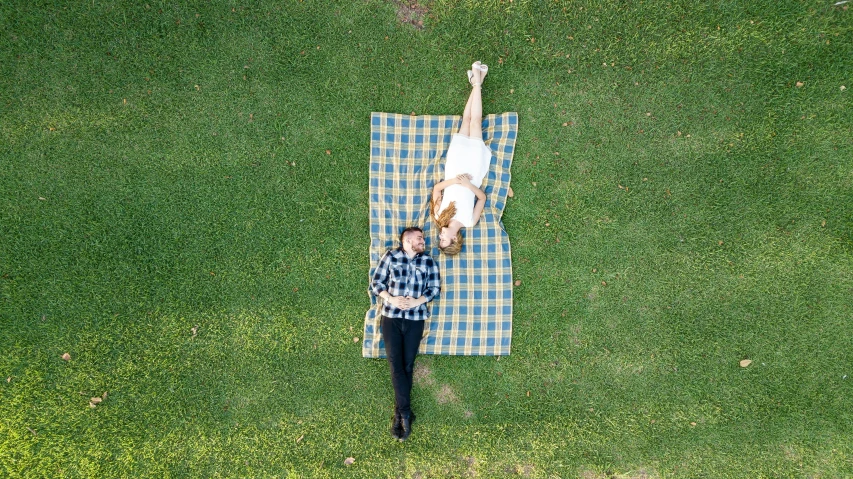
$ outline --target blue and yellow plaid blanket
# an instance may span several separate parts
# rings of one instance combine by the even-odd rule
[[[517,132],[518,121],[516,112],[485,116],[483,125],[484,141],[492,151],[492,163],[482,186],[487,198],[483,216],[475,227],[466,229],[464,247],[459,255],[448,258],[437,250],[438,233],[429,217],[429,202],[432,186],[443,178],[444,159],[451,137],[461,124],[461,116],[439,115],[412,116],[386,113],[371,113],[370,199],[370,278],[380,258],[388,249],[398,247],[399,232],[410,225],[424,228],[427,250],[439,264],[442,287],[441,296],[432,303],[431,317],[427,322],[420,350],[420,354],[466,355],[509,355],[511,342],[513,289],[510,242],[501,220],[510,184],[510,170]],[[371,295],[372,308],[366,313],[362,355],[373,358],[384,357],[384,345],[380,331],[377,299]]]

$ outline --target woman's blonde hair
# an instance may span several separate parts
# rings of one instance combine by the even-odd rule
[[[452,218],[456,212],[456,207],[455,202],[452,202],[436,217],[436,211],[440,206],[440,204],[433,204],[432,200],[430,200],[430,208],[432,212],[431,216],[437,225],[440,233],[441,228],[448,227]],[[458,254],[461,250],[464,241],[460,227],[460,229],[452,242],[447,246],[443,248],[439,246],[439,249],[445,254],[451,256]]]

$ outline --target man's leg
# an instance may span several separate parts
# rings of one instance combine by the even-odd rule
[[[400,327],[400,319],[392,318],[381,316],[380,323],[387,357],[391,374],[391,380],[395,395],[395,404],[394,415],[392,419],[391,432],[392,437],[398,439],[401,437],[402,431],[398,406],[401,399],[401,388],[405,387],[405,367],[403,355],[403,336]]]
[[[398,423],[399,410],[401,403],[405,403],[408,408],[409,392],[412,383],[407,378],[405,367],[403,332],[401,326],[402,319],[382,316],[380,321],[387,359],[389,364],[391,376],[391,381],[394,389],[395,399],[395,417],[394,424]],[[392,424],[392,435],[396,435]]]
[[[414,363],[422,337],[424,325],[424,321],[414,321],[396,318],[387,318],[383,316],[381,321],[386,353],[389,363],[395,394],[395,401],[397,409],[400,413],[411,413],[410,396],[412,385]]]
[[[413,371],[415,361],[423,335],[424,325],[424,321],[414,321],[406,320],[404,325],[403,334],[403,350],[407,383],[410,392],[413,382]],[[411,410],[408,403],[406,408],[401,409],[401,412],[407,412]]]
[[[401,419],[402,432],[401,439],[406,439],[411,432],[411,423],[414,418],[414,414],[411,410],[410,395],[413,382],[413,373],[414,365],[423,334],[424,326],[424,321],[416,321],[404,320],[402,327],[403,353],[405,365],[405,373],[406,377],[404,402],[398,402],[399,411]]]

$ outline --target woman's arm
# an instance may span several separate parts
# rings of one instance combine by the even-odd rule
[[[470,182],[469,176],[467,176],[462,179],[461,184],[469,189],[474,193],[476,197],[476,202],[472,214],[473,224],[476,225],[481,215],[484,208],[486,197],[485,193],[479,188],[474,185]]]
[[[457,184],[462,184],[466,181],[470,182],[471,175],[467,174],[460,174],[455,177],[447,179],[436,184],[433,189],[433,194],[435,197],[436,191],[441,192],[446,188],[452,185]]]
[[[434,204],[438,205],[443,194],[443,190],[452,185],[457,184],[464,184],[465,181],[469,181],[470,175],[466,174],[462,174],[452,178],[450,178],[435,184],[432,193],[432,199]]]
[[[474,195],[477,199],[474,205],[474,210],[471,214],[471,217],[474,221],[475,226],[480,220],[480,215],[483,214],[483,209],[486,205],[486,194],[481,189],[476,187],[471,181],[471,175],[460,175],[455,177],[461,181],[458,183],[474,192]]]
[[[472,216],[473,220],[473,225],[476,225],[478,223],[485,205],[486,200],[486,196],[484,192],[480,189],[475,187],[476,188],[475,195],[477,196],[477,200],[473,210]]]
[[[473,191],[478,200],[483,201],[486,199],[485,194],[481,189],[471,183],[468,177],[464,177],[460,183],[464,186]]]
[[[432,202],[437,205],[441,202],[441,195],[445,188],[451,185],[445,185],[446,181],[442,181],[435,184],[432,188]]]

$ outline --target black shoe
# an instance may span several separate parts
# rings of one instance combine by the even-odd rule
[[[401,439],[403,431],[401,421],[401,416],[396,410],[392,419],[391,429],[391,434],[392,438],[397,439]]]
[[[406,414],[401,412],[400,416],[401,428],[400,440],[406,440],[410,435],[412,431],[412,422],[414,418],[414,415],[410,413]]]

